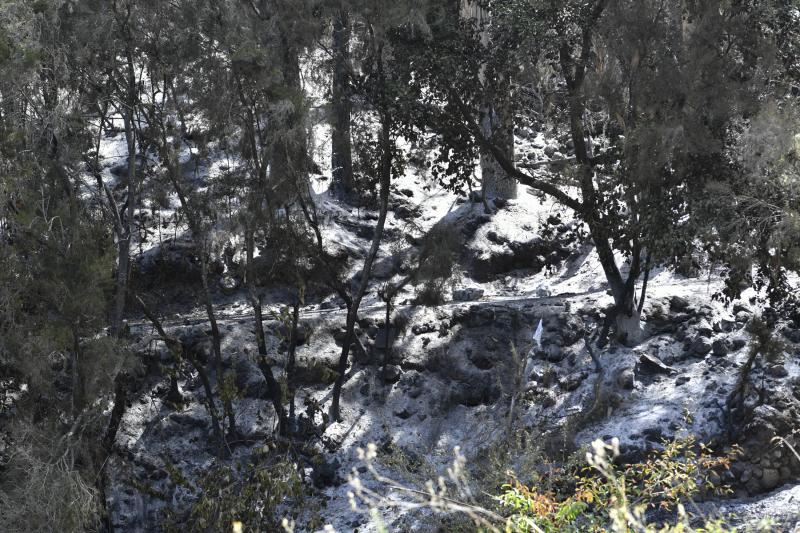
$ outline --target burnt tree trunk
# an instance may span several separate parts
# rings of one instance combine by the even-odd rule
[[[249,224],[245,225],[245,241],[246,253],[245,274],[248,293],[248,298],[253,309],[255,331],[258,353],[257,363],[267,384],[267,393],[275,411],[278,422],[278,433],[282,436],[287,436],[287,418],[283,403],[282,389],[275,377],[267,355],[266,338],[263,325],[263,313],[261,300],[256,290],[253,264],[254,244],[253,227]]]

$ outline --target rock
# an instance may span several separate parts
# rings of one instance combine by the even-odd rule
[[[173,413],[169,416],[169,419],[176,424],[187,426],[191,428],[203,428],[207,427],[208,421],[203,412],[198,410],[198,411],[177,412]]]
[[[483,404],[488,405],[497,400],[501,392],[495,382],[487,378],[489,374],[482,372],[475,372],[462,377],[460,380],[451,383],[453,400],[457,403],[470,407],[475,407]]]
[[[580,317],[573,313],[565,313],[559,316],[560,325],[559,326],[562,346],[570,346],[574,344],[582,338],[584,334],[584,325]]]
[[[407,403],[402,406],[398,406],[393,410],[393,414],[397,417],[404,420],[410,418],[416,411],[411,404]]]
[[[735,352],[746,346],[747,342],[745,338],[740,337],[736,337],[728,340],[730,346],[730,350]]]
[[[685,311],[689,308],[690,302],[685,298],[676,295],[671,297],[669,302],[670,310],[679,311]]]
[[[372,275],[375,279],[382,280],[386,280],[391,278],[395,274],[396,270],[396,264],[391,258],[387,258],[376,262],[373,267]]]
[[[696,337],[690,344],[687,351],[689,355],[697,357],[701,357],[706,355],[712,351],[712,343],[709,338],[701,337]]]
[[[545,155],[549,157],[553,157],[556,153],[558,149],[557,145],[549,144],[544,147],[544,151]]]
[[[681,376],[677,377],[675,382],[676,386],[680,386],[690,381],[692,379],[688,376]]]
[[[637,365],[637,373],[644,374],[663,374],[668,375],[676,373],[677,371],[663,362],[657,357],[647,354],[642,354]]]
[[[457,289],[453,291],[453,300],[463,302],[479,300],[484,294],[484,290],[481,288],[463,288],[461,289]]]
[[[713,340],[712,347],[712,353],[716,356],[724,356],[728,354],[730,350],[729,343],[725,340],[721,339]]]
[[[569,392],[574,390],[578,388],[583,381],[588,377],[588,373],[584,371],[575,372],[559,379],[559,386],[564,390]]]
[[[549,366],[545,368],[533,369],[528,378],[530,382],[535,382],[545,387],[552,385],[556,377],[556,373],[554,369]]]
[[[319,304],[319,309],[324,310],[328,310],[341,308],[345,305],[343,299],[336,297],[329,299],[324,301]]]
[[[776,363],[777,364],[772,364],[765,368],[765,372],[772,377],[781,378],[788,376],[788,372],[784,364]]]
[[[703,337],[707,337],[708,338],[712,337],[713,333],[713,328],[706,320],[702,320],[696,327],[697,334]]]
[[[382,368],[380,375],[382,380],[386,383],[395,383],[400,380],[401,374],[401,370],[399,366],[395,365],[387,365]]]
[[[434,322],[425,322],[425,323],[413,325],[411,329],[413,334],[418,335],[435,332],[438,328]]]
[[[480,370],[488,370],[494,367],[496,363],[495,358],[489,356],[491,352],[480,350],[480,351],[468,353],[469,360]]]
[[[741,311],[740,312],[735,314],[735,318],[736,322],[741,324],[747,322],[750,318],[752,313]]]
[[[501,245],[506,243],[509,241],[506,237],[498,235],[497,231],[491,230],[486,233],[486,238],[491,242],[495,244]]]
[[[410,189],[404,188],[405,189],[400,189],[399,192],[409,198],[414,196],[414,192]]]
[[[231,276],[224,276],[219,283],[220,287],[224,293],[229,294],[235,292],[239,287],[239,281],[235,277]]]
[[[796,343],[800,343],[800,330],[786,326],[781,330],[782,335],[791,342]]]
[[[730,333],[735,329],[736,325],[735,321],[723,318],[715,322],[713,326],[714,331],[718,333]]]
[[[761,474],[761,485],[764,490],[770,490],[778,486],[781,480],[780,474],[778,470],[774,468],[764,468]]]
[[[645,429],[641,432],[645,439],[651,442],[663,442],[666,438],[663,428],[659,427],[654,427]]]
[[[312,469],[311,478],[314,486],[321,489],[329,486],[333,486],[341,484],[338,474],[340,463],[338,459],[334,459],[330,462],[323,460]]]
[[[237,358],[234,364],[235,380],[234,382],[237,388],[245,398],[266,398],[267,390],[267,386],[262,374],[254,362],[246,358]]]
[[[633,390],[635,383],[635,377],[633,369],[624,369],[618,374],[617,379],[617,384],[621,389],[628,390]]]
[[[688,313],[682,312],[681,312],[674,314],[671,318],[672,322],[676,323],[677,324],[682,324],[688,321],[692,318],[692,315]]]
[[[550,362],[561,362],[566,356],[566,352],[559,347],[553,344],[546,344],[542,350],[536,350],[536,354]]]
[[[736,302],[738,303],[734,303],[732,310],[733,310],[734,315],[736,315],[740,313],[744,313],[750,315],[752,314],[752,310],[746,305],[740,302]]]

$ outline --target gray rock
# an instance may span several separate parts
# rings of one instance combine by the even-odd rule
[[[381,371],[381,377],[384,382],[389,383],[395,383],[400,380],[401,374],[401,370],[399,366],[395,365],[386,365]]]
[[[780,473],[777,469],[773,468],[764,468],[761,474],[761,483],[762,487],[766,490],[770,490],[776,487],[780,483],[781,479]]]
[[[670,310],[677,311],[685,311],[689,308],[690,302],[685,298],[676,295],[671,297],[669,302]]]
[[[397,417],[404,420],[409,418],[414,415],[416,411],[413,405],[409,403],[397,407],[393,410],[393,414]]]
[[[436,324],[432,322],[426,322],[421,324],[415,324],[412,328],[412,334],[418,335],[435,332],[437,328]]]
[[[791,342],[796,343],[800,343],[800,329],[796,329],[786,326],[781,331],[782,335]]]
[[[225,294],[230,294],[236,291],[239,287],[239,283],[238,279],[232,276],[224,276],[219,283],[220,287]]]
[[[657,357],[647,354],[642,354],[637,365],[637,373],[644,374],[663,374],[667,375],[676,373],[677,371],[673,368],[667,365]]]
[[[718,339],[712,342],[712,353],[716,356],[724,356],[728,354],[730,350],[729,344],[726,340]]]
[[[723,318],[715,322],[713,326],[714,331],[718,333],[730,333],[735,329],[736,325],[735,321]]]
[[[705,337],[696,337],[690,344],[688,348],[688,354],[692,356],[699,357],[705,356],[712,351],[712,344],[711,340]]]
[[[176,424],[187,426],[193,428],[204,428],[208,425],[208,420],[202,411],[188,411],[186,412],[178,412],[172,413],[169,417],[170,420]]]
[[[572,373],[559,379],[559,385],[563,390],[568,391],[573,391],[579,387],[581,383],[585,380],[588,375],[585,371]]]
[[[267,386],[262,374],[254,362],[245,358],[237,358],[234,364],[235,382],[237,389],[247,398],[265,398],[267,393]]]
[[[462,301],[462,302],[479,300],[484,294],[484,290],[480,288],[464,288],[462,289],[457,289],[453,291],[453,300],[456,301]]]
[[[706,320],[702,320],[696,327],[697,334],[703,337],[710,338],[713,334],[713,328]]]
[[[788,376],[788,372],[784,364],[777,363],[768,366],[765,370],[766,373],[772,377],[781,378]]]
[[[736,337],[729,340],[730,346],[730,350],[735,352],[746,346],[747,342],[745,338],[740,337]]]
[[[635,382],[635,377],[633,369],[623,369],[617,377],[617,385],[621,388],[627,390],[633,390]]]
[[[558,346],[552,344],[548,344],[543,347],[542,351],[537,349],[536,354],[550,362],[559,362],[563,360],[566,356],[566,352]]]

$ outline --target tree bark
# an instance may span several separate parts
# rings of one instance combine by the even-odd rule
[[[261,301],[257,293],[255,285],[253,264],[254,246],[253,228],[246,223],[245,232],[246,262],[245,266],[246,270],[245,274],[249,300],[253,309],[256,340],[258,349],[258,365],[267,384],[267,393],[275,410],[278,421],[278,433],[282,436],[287,436],[287,418],[283,403],[282,391],[280,385],[275,378],[267,357],[266,339],[263,324],[263,314]]]
[[[345,193],[353,192],[353,177],[351,143],[351,107],[348,68],[350,57],[349,49],[351,33],[349,15],[345,10],[341,10],[333,17],[333,41],[334,69],[332,81],[332,114],[331,118],[332,168],[333,185]]]
[[[513,114],[509,80],[500,80],[495,91],[490,91],[485,86],[484,102],[480,112],[481,117],[480,126],[484,137],[504,153],[505,158],[513,164],[514,158]],[[491,152],[484,147],[481,147],[480,163],[483,198],[500,198],[511,199],[517,197],[517,183],[501,166]],[[490,12],[474,0],[462,0],[461,18],[474,22],[480,33],[481,44],[488,50],[492,45],[488,27],[491,17]],[[485,66],[481,68],[480,80],[486,86]]]
[[[122,226],[117,236],[118,256],[116,282],[116,290],[110,331],[116,336],[121,330],[122,320],[124,313],[126,298],[128,289],[130,268],[130,249],[133,230],[133,223],[136,204],[136,139],[132,116],[132,111],[126,111],[123,116],[128,156],[127,191],[126,208],[121,217]]]

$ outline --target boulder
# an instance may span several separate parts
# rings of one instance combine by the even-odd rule
[[[701,320],[696,327],[697,334],[703,337],[707,337],[708,338],[712,337],[713,333],[713,329],[711,325],[705,320]]]
[[[712,353],[716,356],[724,356],[728,354],[730,350],[729,341],[722,339],[718,339],[713,341],[712,346]]]
[[[238,279],[230,275],[226,275],[221,279],[219,283],[220,287],[225,294],[231,294],[235,292],[239,288],[240,284]]]
[[[413,335],[418,335],[430,333],[434,332],[438,329],[434,322],[426,322],[421,324],[416,324],[411,328]]]
[[[677,371],[673,368],[667,365],[657,357],[647,354],[642,354],[636,368],[638,374],[661,374],[668,375],[675,374]]]
[[[483,297],[485,291],[481,288],[464,288],[460,289],[453,290],[453,300],[458,301],[465,302],[478,300]]]
[[[711,340],[705,337],[698,336],[688,345],[687,353],[692,356],[698,357],[702,357],[706,355],[712,351],[712,344]]]
[[[633,369],[624,369],[618,374],[617,379],[617,384],[619,388],[626,390],[632,390],[635,385],[635,377]]]
[[[669,302],[670,310],[680,312],[685,311],[690,307],[690,302],[685,298],[676,295],[671,297]]]
[[[401,370],[399,366],[395,365],[387,365],[382,368],[380,375],[382,380],[386,383],[395,383],[399,381],[401,376]]]
[[[584,371],[575,372],[561,378],[558,383],[561,388],[566,391],[573,391],[578,388],[583,381],[588,377],[588,373]]]

